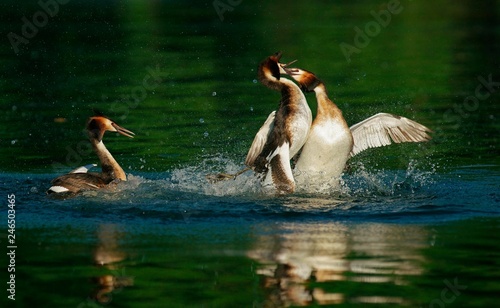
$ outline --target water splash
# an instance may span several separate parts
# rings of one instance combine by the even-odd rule
[[[213,183],[207,179],[207,175],[221,173],[234,174],[246,167],[239,162],[221,155],[204,157],[200,164],[196,165],[179,166],[170,172],[162,173],[128,174],[128,181],[106,190],[85,192],[86,197],[97,197],[105,200],[130,199],[134,200],[138,198],[157,199],[167,200],[173,196],[184,193],[189,194],[195,194],[199,199],[204,196],[217,197],[243,197],[271,199],[276,198],[276,194],[267,192],[260,184],[260,178],[251,171],[247,171],[233,179],[225,180]],[[331,185],[327,182],[322,185],[308,185],[307,181],[301,182],[294,196],[300,199],[301,203],[310,198],[319,204],[337,205],[337,201],[341,202],[355,198],[370,198],[376,196],[391,196],[400,197],[416,194],[423,188],[433,184],[436,167],[424,168],[421,162],[410,160],[405,170],[375,170],[368,168],[361,162],[356,163],[355,171],[343,175],[339,185]],[[290,203],[295,205],[298,201],[292,198]]]
[[[357,196],[370,195],[392,196],[408,194],[414,194],[422,188],[434,184],[433,176],[436,172],[437,167],[434,163],[430,171],[419,161],[412,159],[408,162],[406,170],[372,170],[367,168],[362,162],[358,162],[355,167],[356,171],[352,174],[343,176],[343,182],[344,192]]]
[[[169,188],[187,192],[195,192],[213,196],[230,196],[256,194],[260,191],[259,179],[250,171],[244,173],[233,179],[226,180],[215,183],[211,183],[206,176],[210,174],[216,174],[222,172],[229,174],[233,174],[245,168],[242,164],[238,164],[230,159],[220,156],[210,157],[203,160],[201,164],[197,166],[189,166],[178,168],[172,171],[171,175]]]

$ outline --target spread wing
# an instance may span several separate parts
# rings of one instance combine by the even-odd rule
[[[432,131],[428,128],[418,123],[407,118],[386,113],[379,113],[350,127],[354,141],[354,145],[349,157],[352,157],[369,148],[382,147],[392,143],[413,142],[421,142],[430,140],[431,138],[427,133]]]
[[[256,159],[262,151],[267,141],[269,133],[272,129],[274,125],[276,111],[272,111],[262,126],[257,133],[254,139],[246,157],[245,164],[250,167],[253,167]]]

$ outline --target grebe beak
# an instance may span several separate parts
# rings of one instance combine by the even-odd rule
[[[290,75],[295,75],[299,73],[299,70],[295,68],[289,68],[290,65],[298,61],[299,60],[294,60],[290,62],[285,64],[281,63],[278,63],[280,68],[280,73]]]
[[[120,133],[120,134],[130,138],[135,138],[132,136],[136,134],[120,126],[115,123],[110,124],[116,129],[116,132]]]

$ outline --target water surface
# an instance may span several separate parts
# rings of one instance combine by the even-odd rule
[[[313,305],[443,307],[496,307],[500,290],[499,222],[500,212],[498,143],[500,83],[498,1],[463,1],[459,3],[400,1],[401,9],[362,46],[356,43],[356,26],[363,30],[388,4],[368,1],[330,3],[317,1],[300,4],[242,1],[219,17],[211,1],[69,1],[16,53],[6,37],[11,32],[22,35],[23,15],[29,19],[41,9],[36,3],[12,1],[3,2],[0,21],[4,39],[0,47],[1,78],[0,117],[1,196],[16,195],[16,302],[1,297],[2,305],[48,307],[164,307],[275,307]],[[351,160],[340,190],[279,196],[264,194],[251,173],[214,185],[205,180],[206,173],[239,171],[255,133],[279,100],[279,96],[256,82],[256,68],[262,59],[280,49],[284,52],[283,61],[298,59],[297,66],[311,70],[322,79],[350,125],[381,111],[409,117],[433,129],[433,140],[425,144],[405,144],[367,151]],[[130,180],[113,191],[89,192],[70,200],[55,200],[44,196],[51,179],[76,167],[97,162],[82,128],[95,107],[137,134],[134,140],[108,133],[105,143],[127,172]],[[346,58],[340,43],[350,44],[360,50]],[[1,242],[6,248],[8,231],[4,226]],[[315,110],[314,96],[307,95],[311,108]],[[4,205],[0,214],[7,220],[7,209]],[[6,266],[9,261],[3,253],[0,262]]]

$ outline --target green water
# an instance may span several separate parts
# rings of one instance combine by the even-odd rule
[[[70,227],[64,228],[64,233],[72,239],[54,239],[55,234],[42,231],[37,238],[20,242],[21,265],[26,268],[18,277],[18,306],[97,307],[91,298],[101,291],[100,305],[139,307],[167,306],[172,307],[280,307],[289,304],[312,303],[316,305],[336,304],[345,305],[401,305],[415,307],[439,306],[439,301],[457,306],[477,307],[492,306],[498,299],[499,254],[496,248],[498,241],[498,220],[480,219],[429,228],[424,226],[404,226],[388,224],[294,223],[263,224],[251,227],[247,224],[227,225],[225,231],[214,232],[207,224],[187,224],[153,230],[137,235],[130,235],[122,228],[112,224],[98,226],[98,235]],[[288,253],[289,263],[272,277],[259,278],[256,272],[274,269],[276,260],[268,257],[279,252],[284,255]],[[286,272],[305,271],[313,265],[317,266],[316,281],[306,282]],[[122,261],[106,266],[92,265],[99,253]],[[97,279],[106,275],[114,276],[121,284],[107,290]],[[315,294],[315,301],[301,301],[310,294]],[[210,244],[199,233],[211,233]],[[66,248],[70,244],[73,250],[69,254]],[[480,242],[468,234],[481,237]],[[442,299],[444,289],[450,290]],[[459,285],[455,291],[448,287]],[[283,234],[274,237],[269,234]]]
[[[423,123],[437,132],[431,153],[438,152],[438,158],[458,164],[496,162],[498,86],[492,88],[492,92],[486,100],[464,102],[466,97],[473,95],[481,77],[498,81],[498,8],[495,1],[478,4],[471,1],[452,5],[445,1],[428,4],[401,1],[401,13],[392,16],[389,24],[370,40],[367,46],[350,55],[350,64],[340,47],[341,42],[357,47],[355,27],[363,28],[376,19],[369,13],[384,9],[383,3],[364,1],[355,3],[296,5],[242,3],[225,14],[222,22],[210,2],[169,2],[107,1],[103,2],[72,2],[60,7],[60,12],[25,45],[21,43],[16,55],[6,38],[0,47],[2,51],[1,152],[4,170],[27,172],[60,172],[57,164],[77,166],[94,155],[79,142],[87,142],[82,130],[92,108],[97,108],[137,134],[134,141],[108,137],[107,142],[132,171],[143,165],[147,170],[166,171],[179,164],[198,163],[203,156],[223,154],[241,160],[267,113],[276,108],[279,96],[255,82],[257,64],[278,49],[284,52],[284,61],[298,59],[297,65],[312,71],[322,78],[351,125],[375,113],[382,111],[404,115]],[[3,32],[21,34],[22,16],[32,17],[41,7],[13,2],[1,12]],[[155,80],[147,90],[143,87],[144,78],[150,74],[149,68],[155,70]],[[382,154],[399,154],[400,148],[395,147]],[[65,123],[54,122],[55,118],[63,118]]]
[[[0,47],[0,179],[2,196],[16,194],[16,301],[7,299],[8,292],[1,293],[0,306],[37,307],[273,307],[309,305],[443,307],[496,307],[500,293],[499,216],[500,163],[498,154],[500,85],[500,6],[498,1],[390,1],[311,1],[298,4],[284,1],[219,1],[231,5],[221,19],[212,1],[72,1],[58,6],[58,11],[26,43],[19,43],[17,54],[9,40],[9,32],[22,36],[23,16],[30,20],[42,9],[35,1],[6,1],[0,5],[2,40]],[[354,159],[345,180],[347,186],[340,196],[302,195],[271,197],[256,193],[251,175],[215,187],[203,181],[205,173],[239,170],[255,134],[269,113],[276,108],[280,97],[257,82],[256,69],[262,59],[281,49],[284,63],[298,58],[297,66],[311,71],[322,79],[350,125],[381,111],[406,116],[433,129],[433,140],[425,144],[396,145],[363,153]],[[105,143],[130,176],[124,188],[113,194],[95,193],[64,202],[45,198],[51,179],[81,165],[97,162],[82,128],[95,107],[137,135],[132,139],[112,134],[106,135]],[[372,34],[367,40],[358,39],[356,27]],[[348,44],[357,50],[346,57],[341,46]],[[8,233],[4,222],[1,241],[3,247]],[[313,112],[316,108],[313,95],[307,95]],[[376,27],[374,14],[387,23]],[[1,220],[7,220],[7,208],[2,206]],[[0,267],[10,262],[2,253]],[[389,2],[394,13],[385,14]]]

